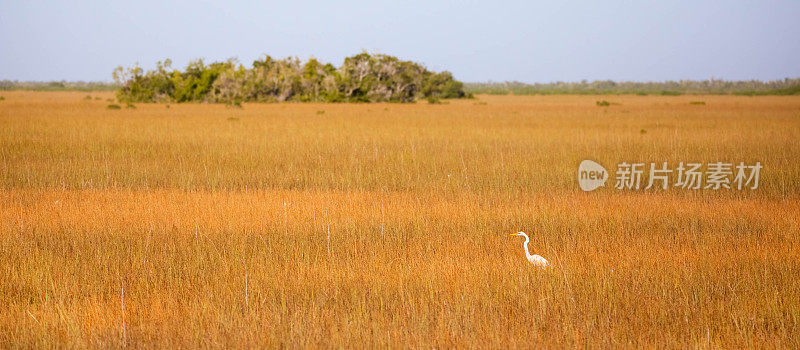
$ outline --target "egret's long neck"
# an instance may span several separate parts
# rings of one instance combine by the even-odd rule
[[[527,257],[529,257],[531,256],[531,252],[530,254],[528,245],[530,240],[529,241],[529,237],[526,236],[525,238],[524,247],[525,252]]]

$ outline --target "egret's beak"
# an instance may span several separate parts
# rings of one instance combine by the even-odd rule
[[[510,236],[515,236],[519,234],[520,233],[512,233],[514,234],[510,234]]]

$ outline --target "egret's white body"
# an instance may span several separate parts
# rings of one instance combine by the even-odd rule
[[[510,234],[516,236],[521,236],[525,237],[524,246],[525,253],[527,258],[530,263],[537,267],[546,268],[550,266],[549,262],[543,257],[535,254],[531,254],[529,250],[529,244],[530,240],[527,234],[523,232],[520,232],[513,234]]]

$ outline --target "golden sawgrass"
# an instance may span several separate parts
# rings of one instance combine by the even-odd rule
[[[249,346],[336,347],[527,347],[531,346],[800,347],[800,206],[797,202],[800,146],[793,139],[800,122],[800,99],[793,97],[660,97],[616,96],[480,97],[487,105],[457,100],[448,105],[400,105],[248,104],[242,110],[213,105],[137,105],[137,109],[105,110],[105,102],[81,100],[85,94],[12,92],[0,107],[0,346],[63,347],[245,347]],[[580,193],[574,178],[579,160],[593,158],[608,166],[621,161],[762,161],[762,187],[753,191],[621,191],[605,188],[593,193]],[[522,229],[532,234],[532,246],[556,266],[549,272],[534,270],[524,260],[520,240],[506,235]],[[594,106],[600,98],[621,104],[608,107]],[[701,98],[707,106],[688,105]]]

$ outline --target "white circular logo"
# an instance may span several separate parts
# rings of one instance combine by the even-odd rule
[[[604,186],[606,181],[608,178],[608,173],[602,165],[590,160],[584,160],[579,164],[578,175],[578,180],[580,187],[583,191],[592,191],[599,187]]]

